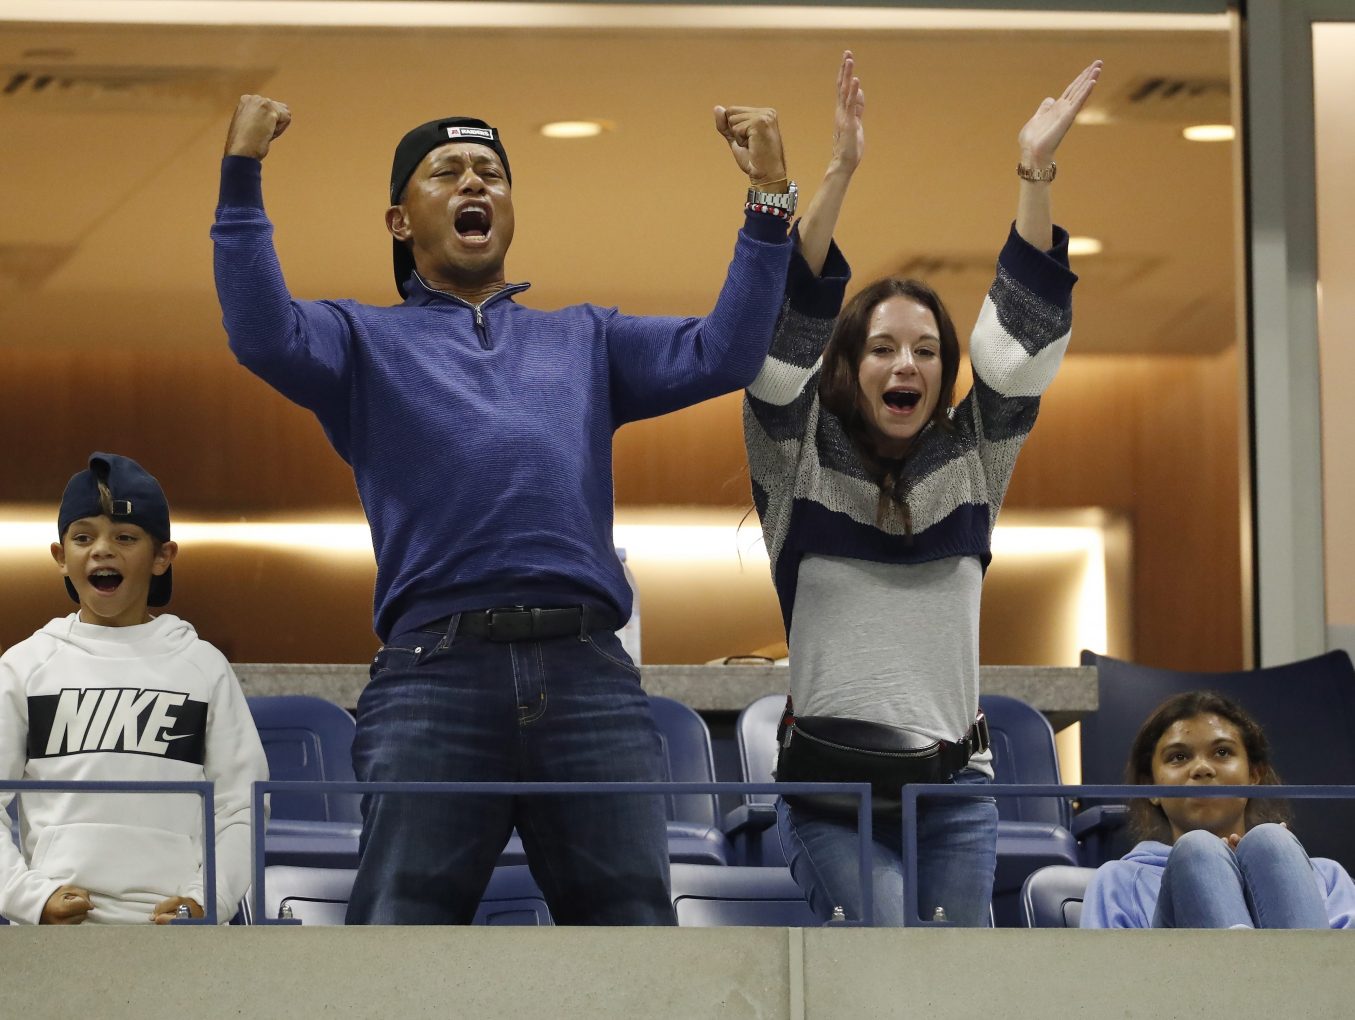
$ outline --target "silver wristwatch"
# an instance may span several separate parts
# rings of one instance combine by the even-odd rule
[[[787,217],[793,216],[797,208],[798,200],[798,187],[794,180],[788,182],[788,189],[786,193],[764,192],[755,187],[749,187],[747,195],[747,204],[754,206],[765,206],[783,212]]]

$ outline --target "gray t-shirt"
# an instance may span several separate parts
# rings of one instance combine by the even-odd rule
[[[893,564],[822,555],[805,555],[800,562],[790,641],[791,690],[796,714],[857,718],[896,726],[911,736],[909,746],[923,746],[938,740],[954,741],[968,732],[977,714],[979,689],[978,650],[982,570],[977,556],[958,556],[917,564]],[[991,751],[973,756],[970,765],[991,777]]]

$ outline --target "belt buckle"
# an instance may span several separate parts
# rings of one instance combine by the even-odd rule
[[[536,620],[534,611],[530,612],[522,605],[492,608],[486,611],[486,639],[495,642],[511,642],[531,636]],[[525,631],[518,622],[524,619],[528,622]]]

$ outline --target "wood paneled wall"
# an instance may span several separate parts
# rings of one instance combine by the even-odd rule
[[[222,338],[219,350],[198,348],[170,353],[163,349],[113,351],[0,347],[0,420],[7,445],[0,463],[0,502],[56,503],[65,481],[95,449],[117,452],[137,459],[162,481],[175,511],[225,518],[254,513],[362,512],[351,473],[330,447],[314,416],[284,399],[234,361]]]
[[[1022,454],[1007,499],[1008,506],[1055,507],[1096,505],[1126,513],[1133,535],[1133,655],[1136,660],[1164,667],[1195,670],[1233,670],[1243,666],[1239,439],[1241,431],[1238,365],[1234,351],[1215,356],[1071,357],[1044,401],[1040,422]]]
[[[1133,656],[1154,665],[1193,669],[1231,669],[1242,665],[1238,365],[1232,351],[1212,356],[1071,356],[1044,402],[1040,422],[1022,454],[1006,505],[1027,508],[1103,507],[1127,514],[1133,526]],[[360,512],[350,472],[329,447],[316,421],[236,365],[223,349],[174,354],[0,348],[0,433],[6,437],[0,463],[0,503],[55,504],[65,480],[94,448],[133,455],[162,478],[177,512],[217,518],[284,513]],[[622,505],[678,504],[734,507],[751,504],[741,439],[740,397],[730,396],[660,419],[623,428],[615,443],[617,500]],[[12,641],[43,621],[4,620],[0,640]],[[322,649],[298,657],[324,659]]]

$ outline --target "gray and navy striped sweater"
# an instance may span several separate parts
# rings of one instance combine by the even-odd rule
[[[786,297],[766,363],[745,394],[744,423],[753,490],[786,627],[790,630],[800,559],[810,553],[898,564],[916,564],[953,556],[977,556],[987,567],[991,534],[1020,447],[1034,425],[1041,394],[1053,379],[1068,344],[1071,320],[1071,290],[1077,278],[1068,267],[1066,231],[1056,227],[1054,248],[1042,253],[1012,230],[998,260],[997,272],[970,339],[974,388],[952,411],[953,431],[927,426],[908,464],[913,536],[904,535],[902,525],[876,526],[879,491],[836,415],[822,411],[817,390],[824,352],[851,272],[834,244],[820,276],[815,277],[797,250],[790,269]]]
[[[798,714],[868,719],[900,727],[918,747],[936,740],[955,740],[969,729],[977,712],[979,611],[983,573],[990,561],[990,536],[1020,447],[1034,424],[1040,395],[1052,380],[1068,343],[1073,275],[1067,266],[1067,234],[1056,229],[1054,248],[1046,254],[1029,245],[1012,230],[970,341],[975,386],[952,412],[953,430],[925,427],[907,464],[912,535],[897,521],[876,526],[879,490],[837,417],[822,410],[817,392],[824,349],[840,308],[849,269],[834,246],[818,279],[797,253],[790,268],[786,298],[768,359],[745,397],[745,433],[754,492],[790,645],[790,686]],[[991,775],[988,752],[971,758],[971,768]]]

